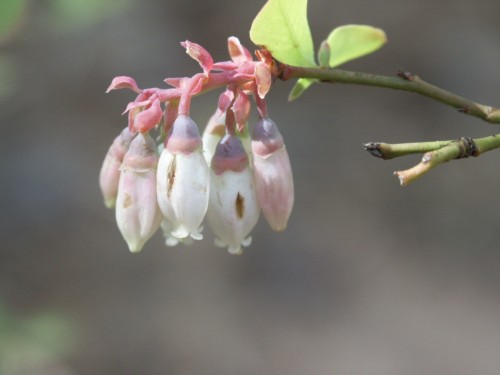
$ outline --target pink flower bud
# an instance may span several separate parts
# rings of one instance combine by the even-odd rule
[[[157,173],[157,187],[158,201],[161,211],[172,227],[172,235],[180,239],[190,236],[194,239],[203,239],[200,228],[207,210],[209,194],[209,169],[202,152],[201,141],[196,124],[188,116],[180,115],[173,124],[172,132],[160,157]]]
[[[156,167],[158,160],[155,141],[147,134],[139,134],[131,143],[122,163],[116,206],[116,218],[118,226],[131,252],[139,252],[147,241],[159,228],[162,217],[158,206],[156,194]]]
[[[123,158],[129,147],[130,143],[134,136],[129,132],[128,128],[125,128],[120,135],[115,138],[106,155],[102,166],[100,172],[99,180],[101,191],[103,195],[105,205],[109,208],[113,208],[115,205],[118,189],[120,174],[120,168]]]
[[[275,123],[270,118],[262,118],[253,129],[252,138],[253,163],[257,196],[259,204],[267,221],[273,230],[277,231],[281,231],[285,229],[293,207],[294,199],[294,190],[292,173],[289,158],[281,135]]]
[[[218,238],[215,243],[219,246],[227,246],[230,253],[235,254],[242,254],[241,246],[248,246],[252,239],[248,236],[258,220],[260,212],[255,192],[252,172],[248,164],[248,159],[245,151],[238,138],[227,134],[218,145],[212,163],[209,207],[207,213],[208,223],[214,233]]]

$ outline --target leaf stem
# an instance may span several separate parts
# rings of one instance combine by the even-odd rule
[[[306,78],[315,79],[325,82],[335,83],[354,84],[392,89],[411,92],[419,94],[453,107],[466,114],[477,117],[491,123],[500,123],[500,109],[485,105],[480,104],[445,90],[426,82],[417,76],[407,72],[398,72],[398,76],[387,76],[329,68],[319,68],[295,67],[278,63],[276,67],[276,76],[282,80],[287,80],[297,78]]]

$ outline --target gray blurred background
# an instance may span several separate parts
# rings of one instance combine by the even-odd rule
[[[132,75],[142,87],[163,86],[164,77],[190,75],[200,70],[178,43],[187,39],[200,43],[218,60],[227,60],[226,37],[234,35],[253,50],[248,35],[250,23],[265,1],[196,0],[150,1],[49,0],[28,2],[22,18],[0,48],[0,375],[35,374],[77,375],[196,374],[344,374],[369,375],[470,374],[500,374],[500,152],[492,152],[475,159],[453,161],[434,170],[407,188],[401,188],[391,172],[417,164],[418,155],[386,162],[370,157],[361,147],[367,141],[405,142],[485,136],[498,132],[496,127],[414,94],[347,85],[316,85],[293,104],[286,101],[292,82],[277,82],[269,96],[268,109],[284,135],[292,162],[296,189],[296,205],[286,232],[273,233],[262,218],[253,233],[253,244],[239,258],[213,246],[213,238],[207,229],[204,241],[189,247],[166,248],[160,235],[155,236],[140,254],[130,254],[115,224],[114,213],[104,207],[98,186],[98,173],[106,150],[127,121],[120,114],[134,95],[127,91],[103,94],[115,75]],[[334,26],[350,23],[370,24],[385,29],[390,42],[379,52],[342,67],[392,76],[398,69],[410,71],[435,84],[485,104],[500,105],[500,4],[498,0],[451,1],[367,0],[309,0],[309,18],[316,47]],[[192,117],[202,126],[215,108],[218,92],[194,99]]]

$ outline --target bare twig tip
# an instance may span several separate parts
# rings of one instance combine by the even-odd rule
[[[379,158],[384,158],[384,155],[380,148],[380,143],[370,142],[369,143],[365,143],[363,146],[365,150],[369,152],[372,156]]]
[[[400,187],[401,185],[402,187],[406,185],[404,176],[401,172],[397,171],[396,172],[395,170],[394,175],[398,177],[400,183]]]

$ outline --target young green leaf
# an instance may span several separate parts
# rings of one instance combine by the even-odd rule
[[[253,43],[269,50],[275,59],[283,63],[290,65],[311,67],[316,66],[314,59],[314,50],[312,38],[307,18],[307,0],[268,0],[256,17],[253,22],[250,31],[250,37]]]
[[[317,80],[316,79],[304,78],[299,78],[290,92],[288,97],[288,101],[292,101],[296,99],[300,96],[301,96],[303,92],[309,88],[313,83],[317,82]]]
[[[331,48],[330,61],[330,67],[335,67],[346,62],[360,57],[373,52],[380,48],[387,40],[385,32],[380,29],[365,25],[345,25],[335,28],[329,35],[327,40]]]
[[[326,40],[321,43],[321,44],[318,50],[317,56],[320,67],[325,68],[329,67],[329,63],[331,54],[331,49],[329,44]]]

